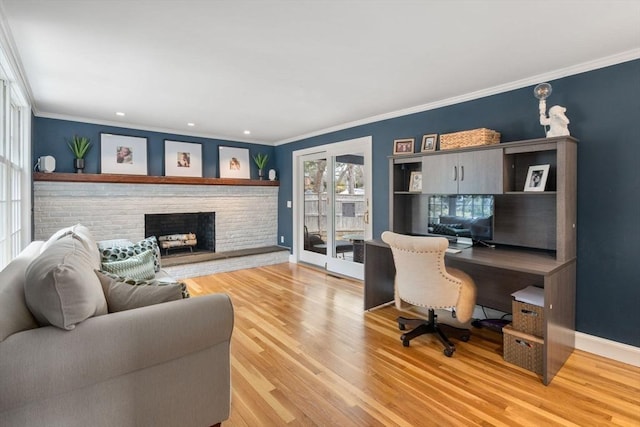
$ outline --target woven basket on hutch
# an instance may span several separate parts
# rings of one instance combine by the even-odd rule
[[[471,130],[440,135],[440,150],[471,147],[473,146],[498,144],[500,141],[500,133],[486,128],[482,128]]]

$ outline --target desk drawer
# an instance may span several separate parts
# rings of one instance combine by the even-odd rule
[[[544,337],[544,307],[542,307],[514,300],[513,299],[512,304],[513,321],[512,325],[515,330],[539,337]]]
[[[544,343],[541,338],[514,330],[509,324],[503,328],[503,333],[504,357],[505,361],[509,362],[533,372],[542,375],[543,371],[543,349]]]

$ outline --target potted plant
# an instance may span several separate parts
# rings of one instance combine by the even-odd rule
[[[259,178],[261,181],[263,179],[264,169],[268,161],[268,155],[260,153],[256,154],[258,155],[253,156],[254,161],[256,164],[258,168],[258,172]]]
[[[76,173],[83,173],[84,166],[84,157],[91,147],[90,139],[86,137],[80,137],[76,135],[67,143],[70,149],[75,156],[74,165],[76,169]]]

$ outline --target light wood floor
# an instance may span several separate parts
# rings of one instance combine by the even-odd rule
[[[363,295],[361,282],[333,277],[314,269],[293,264],[281,264],[185,280],[193,296],[221,291],[230,294],[236,311],[231,351],[232,377],[232,409],[230,418],[222,427],[303,425],[316,426],[465,426],[469,425],[526,426],[571,425],[580,426],[613,425],[640,426],[640,369],[576,350],[549,386],[544,386],[536,375],[503,361],[500,334],[475,329],[469,343],[456,342],[457,350],[452,358],[445,357],[435,337],[419,337],[408,348],[402,347],[395,319],[399,313],[391,306],[369,313],[363,311]]]

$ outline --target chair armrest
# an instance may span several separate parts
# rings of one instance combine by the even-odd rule
[[[61,394],[185,356],[230,341],[234,321],[231,301],[226,294],[214,294],[155,305],[91,318],[77,325],[74,330],[66,331],[51,326],[20,332],[9,337],[0,344],[0,412],[51,396]]]

